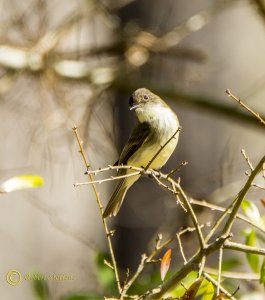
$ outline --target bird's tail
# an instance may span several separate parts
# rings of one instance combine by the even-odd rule
[[[125,178],[123,178],[119,183],[115,190],[106,207],[103,214],[103,218],[105,218],[112,215],[116,216],[122,204],[128,188],[125,184]]]

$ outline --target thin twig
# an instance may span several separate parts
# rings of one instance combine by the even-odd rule
[[[200,278],[204,269],[206,261],[206,255],[203,255],[200,263],[198,274],[198,278]]]
[[[121,297],[124,297],[126,294],[128,290],[138,277],[144,269],[145,263],[146,262],[148,258],[146,254],[143,254],[141,258],[141,261],[136,271],[129,281],[124,285],[121,293]]]
[[[252,172],[254,169],[254,168],[251,162],[244,149],[241,149],[241,152],[246,161],[249,166]]]
[[[250,108],[239,98],[238,99],[235,95],[234,96],[228,88],[226,91],[227,95],[236,101],[244,108],[253,115],[264,125],[265,125],[265,121],[258,113],[254,111]]]
[[[262,248],[249,246],[242,244],[229,241],[226,241],[224,244],[224,249],[229,249],[238,251],[248,253],[256,254],[260,255],[265,256],[265,248]]]
[[[178,233],[176,234],[177,238],[179,244],[180,252],[184,261],[184,264],[188,263],[187,262],[184,252],[181,241],[180,236],[180,234]]]
[[[255,183],[253,183],[252,186],[260,189],[265,190],[265,187],[259,185]]]
[[[179,126],[175,133],[169,138],[165,144],[160,147],[160,148],[150,161],[145,168],[146,171],[151,165],[156,158],[161,152],[170,142],[171,140],[175,138],[177,134],[181,131],[181,127]]]
[[[249,273],[236,272],[222,271],[221,277],[233,279],[250,280],[258,280],[260,279],[260,275],[259,274]],[[218,277],[219,270],[209,267],[205,267],[205,272],[209,273],[210,274],[217,275]]]
[[[203,271],[203,276],[209,281],[216,287],[218,286],[218,282],[217,284],[216,280],[213,279],[212,276],[211,277],[208,273],[204,272]],[[222,293],[232,300],[237,300],[233,297],[234,296],[227,291],[227,290],[220,286],[220,288],[219,288]]]
[[[100,184],[104,182],[106,182],[114,180],[118,180],[124,178],[131,177],[137,175],[138,175],[141,173],[138,171],[133,173],[127,174],[126,174],[118,176],[112,176],[109,178],[96,180],[85,182],[74,183],[75,188],[76,187],[84,185],[95,184],[99,183]]]
[[[224,234],[225,235],[229,233],[231,229],[235,219],[238,211],[244,198],[251,186],[252,182],[256,176],[262,169],[263,164],[265,161],[265,155],[259,162],[256,167],[251,173],[246,183],[242,189],[239,193],[234,202],[234,204],[230,214],[229,215],[228,219],[223,229],[222,234],[223,235]]]
[[[83,146],[83,142],[80,137],[78,131],[77,127],[75,126],[74,125],[73,130],[75,135],[80,149],[79,152],[81,155],[85,164],[86,168],[87,171],[90,167],[90,164],[88,162],[84,152]]]
[[[223,246],[221,246],[219,250],[219,257],[218,272],[217,287],[217,295],[219,295],[220,287],[221,278],[222,266],[223,250]]]
[[[187,165],[188,163],[189,162],[185,161],[183,162],[174,169],[167,174],[168,177],[171,177],[175,172],[179,171],[182,167]]]
[[[171,184],[175,186],[177,191],[178,191],[181,198],[186,208],[192,219],[194,227],[196,228],[196,230],[198,237],[201,249],[204,249],[205,247],[205,242],[198,220],[190,203],[188,198],[182,189],[180,185],[181,184],[176,183],[172,178],[168,178],[168,179],[171,183]]]
[[[121,293],[121,288],[118,270],[116,261],[112,245],[111,236],[110,232],[107,225],[106,221],[103,217],[103,207],[100,199],[99,194],[97,191],[95,184],[93,182],[92,186],[95,194],[97,203],[100,211],[101,217],[105,232],[112,261],[116,282],[119,293]],[[77,127],[73,127],[73,130],[79,145],[81,155],[85,164],[87,169],[90,167],[90,166],[86,157],[85,152],[83,148],[83,144],[79,134],[78,131]],[[90,181],[94,181],[93,175],[90,173],[88,174]]]
[[[180,200],[178,196],[178,191],[177,193],[175,185],[172,184],[172,189],[161,181],[154,173],[153,176],[152,176],[158,184],[168,190],[172,193],[177,197],[177,203],[179,203],[181,207],[182,207],[185,212],[187,212],[187,210],[184,205],[182,201]]]
[[[175,193],[175,195],[177,199],[177,204],[181,204],[180,205],[184,211],[185,212],[187,212],[187,210],[184,205],[182,201],[180,200],[179,195],[174,184],[172,182],[172,187]]]
[[[144,169],[140,167],[137,167],[129,165],[119,165],[115,166],[109,165],[108,166],[104,168],[100,168],[96,170],[89,170],[84,173],[87,174],[93,174],[95,176],[99,173],[105,172],[108,171],[115,170],[117,171],[121,169],[127,169],[131,170],[140,171],[140,172],[144,171]]]
[[[214,210],[225,212],[227,210],[227,211],[230,215],[231,211],[231,207],[229,205],[230,209],[229,210],[220,206],[215,205],[204,201],[192,199],[190,199],[190,202],[193,204],[204,207]],[[259,230],[265,234],[265,229],[256,224],[251,221],[246,217],[243,215],[239,213],[236,216],[236,218],[245,222]],[[205,240],[208,241],[208,236],[206,236]],[[219,220],[219,217],[218,218]]]

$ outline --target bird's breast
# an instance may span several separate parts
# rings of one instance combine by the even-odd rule
[[[179,125],[178,119],[175,114],[170,110],[169,112],[167,108],[165,112],[163,109],[159,111],[159,118],[155,118],[150,122],[150,126],[151,130],[150,135],[138,150],[132,156],[128,161],[128,164],[133,165],[139,167],[143,167],[147,166],[152,159],[156,156],[151,165],[150,164],[150,168],[156,169],[160,169],[167,161],[172,154],[176,147],[178,140],[178,132],[174,138],[171,138],[178,129]],[[162,146],[163,148],[159,153]],[[165,147],[165,145],[168,141],[168,143]]]

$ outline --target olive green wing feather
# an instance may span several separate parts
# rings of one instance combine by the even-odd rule
[[[143,122],[138,124],[133,131],[128,141],[121,154],[118,164],[127,164],[128,160],[142,145],[150,136],[151,130],[150,126],[147,122]]]
[[[126,164],[131,156],[149,139],[151,131],[149,123],[139,123],[133,131],[129,140],[123,150],[120,157],[119,161],[114,165]],[[119,182],[111,198],[108,203],[103,215],[104,218],[113,215],[115,216],[118,212],[121,206],[125,196],[128,189],[126,178],[122,178]],[[127,174],[125,169],[122,169],[117,174],[121,175]]]

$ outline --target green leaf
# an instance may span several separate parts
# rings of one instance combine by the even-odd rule
[[[263,283],[264,285],[264,289],[265,287],[265,259],[264,257],[260,272],[260,283]]]
[[[255,231],[251,229],[243,231],[246,238],[245,243],[247,246],[251,246],[255,247],[259,245],[257,245],[257,240]],[[257,254],[247,253],[247,259],[250,266],[255,273],[259,273],[260,270],[259,265],[259,257]]]
[[[245,199],[242,202],[241,207],[243,210],[246,216],[255,224],[262,227],[265,227],[264,225],[264,221],[261,216],[257,206],[252,202]]]
[[[166,294],[166,296],[176,298],[181,298],[198,278],[198,272],[194,271],[192,271],[182,280],[180,284],[179,284],[171,291]],[[196,294],[197,296],[203,293],[207,285],[208,282],[205,278],[200,285],[198,292]]]
[[[110,267],[111,265],[111,257],[104,253],[98,253],[96,257],[97,273],[99,282],[108,293],[112,293],[116,292],[116,283],[115,279],[114,270]]]
[[[24,189],[32,188],[36,187],[41,186],[44,184],[44,181],[42,177],[34,175],[19,175],[21,176],[16,176],[11,178],[4,182],[0,185],[0,193],[4,193],[11,192]]]
[[[225,271],[233,270],[234,269],[241,264],[240,258],[238,257],[230,257],[232,258],[228,258],[224,260],[223,261],[222,266],[222,270]]]
[[[37,300],[48,300],[49,298],[49,292],[48,285],[46,281],[42,279],[33,279],[32,282],[32,286]],[[32,273],[32,278],[43,278],[43,275],[38,273],[34,273],[33,275]]]
[[[202,300],[211,300],[213,298],[214,294],[214,287],[212,283],[210,282],[209,281],[206,287],[205,291],[201,299]]]

